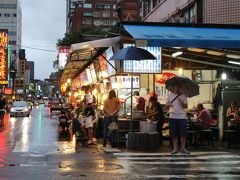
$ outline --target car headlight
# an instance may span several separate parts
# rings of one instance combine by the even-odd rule
[[[26,108],[24,110],[25,112],[29,110],[30,109]]]
[[[15,111],[14,108],[11,108],[10,111],[13,112]]]

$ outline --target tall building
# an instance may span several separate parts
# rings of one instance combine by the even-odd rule
[[[118,18],[117,5],[117,0],[87,0],[83,1],[75,1],[75,3],[71,0],[72,4],[67,3],[68,9],[68,14],[67,23],[68,31],[76,32],[80,30],[85,27],[100,27],[104,29],[108,30],[117,23]],[[69,6],[75,4],[75,9],[73,8],[69,8]]]
[[[30,84],[31,83],[35,82],[34,81],[34,62],[32,61],[26,61],[25,70],[25,84],[27,88]]]
[[[19,50],[21,47],[22,25],[22,15],[20,3],[18,0],[1,0],[0,3],[0,29],[3,29],[8,31],[8,35],[9,41],[8,43],[11,47],[11,62],[12,68],[18,69],[19,68],[15,66],[18,66],[18,54]]]
[[[238,0],[179,0],[151,0],[147,1],[145,0],[141,0],[141,12],[142,20],[146,22],[161,22],[184,23],[204,23],[225,24],[240,24],[240,1]]]
[[[26,63],[26,67],[29,69],[30,73],[30,82],[33,82],[34,80],[34,61],[27,61]]]
[[[66,0],[67,4],[66,5],[66,32],[70,32],[71,20],[74,15],[75,11],[76,8],[79,2],[83,2],[83,0]]]

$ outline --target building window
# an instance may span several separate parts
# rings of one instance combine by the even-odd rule
[[[10,17],[10,13],[5,13],[4,16],[6,17]]]
[[[153,0],[153,8],[154,8],[164,0]]]
[[[104,7],[104,9],[111,9],[111,5],[109,4],[105,4]]]
[[[92,8],[92,4],[88,3],[87,3],[82,6],[85,8]]]
[[[9,41],[9,44],[12,45],[16,45],[16,41]]]
[[[17,17],[17,14],[15,13],[11,15],[14,17]]]
[[[9,31],[8,34],[9,35],[15,36],[16,34],[16,32],[14,31]]]
[[[96,26],[100,26],[101,24],[101,20],[97,19],[94,19],[94,25]]]
[[[99,17],[100,16],[100,12],[95,11],[94,13],[93,11],[93,16],[95,17]]]
[[[92,17],[93,15],[93,13],[91,12],[85,12],[84,11],[83,16],[88,17]]]
[[[118,13],[117,12],[113,12],[113,17],[116,18],[118,17]]]
[[[17,5],[15,4],[0,4],[0,8],[3,9],[17,9]]]
[[[97,5],[96,3],[96,8],[99,9],[103,9],[104,8],[104,4],[100,3],[98,3]]]
[[[113,4],[113,9],[117,9],[117,5],[115,4]]]
[[[92,24],[91,19],[86,19],[86,25],[91,25]]]
[[[110,26],[111,24],[110,25],[111,21],[108,19],[104,19],[103,21],[103,25],[106,26]]]
[[[145,17],[151,10],[151,2],[150,1],[146,1],[144,2],[143,3],[143,16]]]
[[[110,17],[110,12],[109,11],[105,11],[102,13],[102,17],[108,17],[106,18]]]
[[[85,25],[86,23],[85,19],[84,21],[83,19],[82,24]]]

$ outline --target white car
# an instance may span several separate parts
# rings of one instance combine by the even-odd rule
[[[10,116],[20,116],[18,115],[24,116],[28,116],[30,115],[30,111],[28,103],[25,101],[15,101],[15,103],[14,101],[10,110]]]

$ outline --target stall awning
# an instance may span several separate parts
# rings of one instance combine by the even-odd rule
[[[180,24],[176,24],[154,23],[131,23],[124,22],[123,25],[124,29],[131,35],[139,46],[143,46],[170,47],[186,47],[209,48],[240,48],[240,25],[202,25]]]
[[[85,65],[88,65],[100,55],[108,48],[112,46],[114,46],[120,42],[121,38],[120,36],[116,37],[90,41],[74,44],[72,44],[70,49],[71,49],[69,57],[65,68],[63,72],[60,81],[65,83],[68,78],[73,79],[78,73],[86,68]]]

